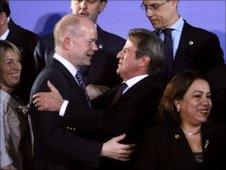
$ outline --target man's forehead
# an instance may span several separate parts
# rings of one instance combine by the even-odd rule
[[[164,2],[167,0],[143,0],[143,3],[146,4],[151,4]]]

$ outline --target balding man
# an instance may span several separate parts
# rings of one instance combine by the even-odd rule
[[[125,43],[124,39],[114,34],[108,32],[104,30],[97,24],[98,16],[102,13],[105,8],[107,4],[107,0],[71,0],[71,9],[73,14],[86,17],[92,20],[96,24],[97,30],[98,38],[96,42],[98,47],[97,52],[96,50],[92,59],[92,64],[82,70],[84,75],[86,85],[92,84],[93,85],[102,85],[96,87],[97,92],[107,89],[121,82],[121,78],[116,74],[117,65],[118,61],[116,57],[117,53],[122,49]],[[51,63],[54,52],[54,43],[52,35],[47,35],[40,40],[36,48],[35,53],[36,62],[38,71],[42,69],[45,66]],[[88,94],[91,98],[93,95],[88,92]]]
[[[115,138],[103,144],[98,142],[87,139],[89,136],[82,132],[70,127],[59,114],[54,114],[50,112],[40,112],[31,104],[30,112],[34,138],[34,169],[41,170],[41,169],[56,170],[88,169],[97,167],[101,155],[113,158],[116,157],[120,160],[127,160],[129,151],[128,150],[131,146],[117,143],[124,137],[123,135]],[[73,15],[67,15],[60,20],[55,27],[54,31],[55,47],[55,51],[52,63],[39,74],[32,88],[32,94],[42,91],[48,91],[47,82],[49,80],[58,88],[61,95],[70,100],[76,101],[79,111],[84,108],[89,109],[89,102],[82,86],[81,76],[79,76],[80,68],[82,66],[90,65],[92,57],[97,48],[96,44],[97,34],[96,28],[92,21],[85,17]],[[76,114],[76,109],[73,113]]]

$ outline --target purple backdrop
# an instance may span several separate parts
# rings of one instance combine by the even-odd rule
[[[70,12],[70,0],[41,0],[37,1],[33,0],[9,0],[13,20],[20,25],[28,29],[41,35],[47,34],[52,31],[53,26],[58,19],[63,15]],[[101,27],[108,31],[119,35],[126,38],[126,35],[129,29],[136,27],[142,27],[152,29],[152,28],[148,20],[145,16],[145,12],[140,9],[141,0],[109,0],[106,8],[99,18],[98,22]],[[198,26],[213,32],[217,34],[220,40],[221,45],[225,54],[225,0],[207,0],[203,1],[199,0],[181,0],[179,6],[179,10],[182,16],[190,23],[195,26]]]

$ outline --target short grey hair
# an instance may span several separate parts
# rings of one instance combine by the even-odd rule
[[[139,58],[140,58],[146,55],[146,56],[150,57],[150,62],[148,68],[148,74],[153,75],[159,74],[161,71],[164,64],[164,46],[159,36],[156,35],[152,32],[146,29],[142,28],[134,28],[136,29],[131,29],[128,34],[128,36],[129,40],[133,42],[136,46],[137,48],[136,53],[136,57]]]

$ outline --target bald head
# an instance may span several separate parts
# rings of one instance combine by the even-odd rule
[[[57,54],[61,55],[63,57],[71,63],[76,66],[89,65],[91,64],[91,59],[94,53],[97,49],[96,43],[95,42],[97,38],[97,32],[96,27],[92,21],[86,17],[72,14],[63,17],[56,25],[54,29],[55,50]]]
[[[55,26],[54,31],[54,35],[55,45],[57,46],[61,46],[66,36],[73,36],[78,37],[83,36],[87,33],[88,29],[92,29],[91,30],[95,29],[95,26],[93,22],[89,19],[85,17],[81,16],[77,16],[73,14],[70,14],[63,17],[62,18]]]

